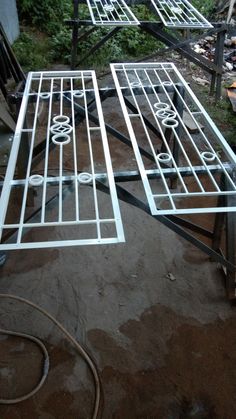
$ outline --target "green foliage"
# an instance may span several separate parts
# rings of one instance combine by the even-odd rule
[[[209,90],[201,88],[201,101],[204,106],[211,117],[216,124],[219,129],[223,134],[224,138],[226,139],[228,143],[232,145],[236,145],[236,138],[235,134],[236,130],[236,121],[235,114],[232,109],[232,106],[227,96],[225,96],[219,101],[215,104],[214,98],[209,98]]]
[[[208,111],[212,118],[216,121],[217,125],[220,129],[228,143],[236,145],[236,138],[235,134],[236,130],[236,121],[235,114],[232,110],[232,106],[227,97],[226,99],[222,99],[220,103],[215,107],[209,107]]]
[[[43,30],[50,34],[56,33],[63,23],[63,20],[71,16],[72,8],[72,0],[17,0],[17,6],[19,14],[21,20],[23,20],[28,24],[35,26],[40,30]]]
[[[197,8],[198,11],[204,15],[204,17],[208,18],[211,17],[215,7],[215,0],[192,0],[192,2],[193,6]]]
[[[13,46],[14,51],[20,63],[25,71],[29,71],[42,69],[47,68],[50,56],[49,47],[50,47],[47,38],[41,36],[41,40],[39,37],[39,34],[34,32],[29,33],[27,32],[23,32]]]
[[[161,44],[151,36],[143,32],[141,32],[139,28],[133,27],[131,28],[123,28],[112,38],[107,41],[103,47],[86,60],[86,65],[102,67],[106,66],[109,62],[122,59],[128,59],[145,56],[158,50]],[[68,28],[62,27],[60,31],[52,37],[52,42],[51,40],[53,59],[56,60],[60,60],[64,62],[68,62],[71,50],[71,34]],[[98,27],[88,38],[83,40],[78,46],[78,54],[80,58],[87,53],[106,33],[110,31],[110,28],[104,28]],[[147,7],[143,5],[139,5],[133,8],[133,11],[138,18],[145,20],[150,20],[154,17]],[[80,19],[86,19],[88,16],[88,8],[84,5],[80,5]]]
[[[51,59],[54,61],[59,61],[62,63],[69,63],[71,51],[71,31],[65,26],[64,26],[60,28],[60,29],[56,34],[52,36],[50,43],[51,49]]]

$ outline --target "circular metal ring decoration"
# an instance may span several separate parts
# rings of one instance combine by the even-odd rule
[[[29,177],[29,184],[32,186],[39,186],[43,183],[44,179],[44,177],[40,175],[36,174]]]
[[[79,90],[75,91],[74,90],[73,96],[74,94],[74,97],[78,98],[82,98],[84,95],[83,91]]]
[[[104,10],[110,12],[114,10],[114,6],[110,5],[105,5],[104,8]]]
[[[162,120],[162,125],[163,125],[168,128],[176,128],[179,124],[179,122],[177,120],[172,117],[171,118],[169,117],[166,118]]]
[[[169,109],[160,109],[156,112],[156,116],[161,119],[175,119],[177,114],[176,113],[176,112],[168,108]]]
[[[52,141],[53,143],[57,145],[64,145],[68,144],[71,140],[70,136],[68,134],[62,133],[58,133],[54,135],[53,134]]]
[[[162,85],[167,86],[171,86],[174,84],[170,81],[164,81],[162,84]]]
[[[206,151],[207,152],[202,152],[201,155],[204,160],[207,161],[211,162],[215,160],[216,158],[216,154],[212,152]]]
[[[182,14],[183,12],[183,10],[181,8],[177,7],[172,7],[171,10],[172,12],[178,14]]]
[[[42,99],[48,99],[50,96],[50,94],[45,92],[43,93],[41,93],[40,96]]]
[[[158,109],[156,110],[170,109],[170,105],[167,103],[162,102],[158,102],[154,104],[154,108]]]
[[[93,178],[91,174],[86,172],[83,172],[78,175],[78,179],[81,184],[87,184],[91,183]]]
[[[132,82],[131,85],[133,87],[140,87],[141,85],[141,83],[139,82]]]
[[[53,117],[53,122],[56,123],[62,123],[60,124],[68,123],[70,122],[70,118],[68,116],[64,115],[57,115]]]
[[[157,156],[157,158],[160,162],[165,163],[169,163],[171,161],[171,157],[170,154],[166,153],[159,153]]]

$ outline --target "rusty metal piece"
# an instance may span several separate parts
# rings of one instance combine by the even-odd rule
[[[228,88],[227,89],[227,94],[230,101],[231,102],[233,111],[236,112],[236,82],[235,82]]]

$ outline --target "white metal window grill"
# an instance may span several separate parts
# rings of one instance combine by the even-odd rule
[[[104,122],[95,72],[91,71],[77,71],[75,72],[40,72],[30,73],[27,80],[6,174],[1,195],[0,214],[1,238],[14,232],[9,242],[0,244],[0,249],[15,249],[115,243],[124,241],[124,236]],[[27,136],[29,141],[28,161],[25,178],[19,178],[17,167],[19,160],[19,148],[26,140]],[[46,138],[46,146],[42,161],[35,167],[33,159],[34,147]],[[88,103],[91,98],[95,101],[95,114],[99,121],[99,125],[92,124],[88,116]],[[108,182],[110,195],[98,191],[97,180],[105,176]],[[82,124],[76,125],[76,109],[79,105],[85,109],[85,118]],[[40,208],[35,213],[35,208]]]
[[[95,25],[108,26],[113,26],[111,25],[120,26],[128,26],[139,25],[139,22],[135,16],[127,5],[124,0],[87,0],[87,4],[89,9],[92,21]]]
[[[186,0],[151,0],[152,3],[155,9],[158,13],[165,26],[173,28],[200,28],[204,29],[213,27],[193,6],[191,3]]]
[[[111,69],[139,169],[152,215],[219,212],[228,211],[236,211],[236,207],[228,207],[223,201],[219,203],[217,198],[236,194],[236,186],[233,179],[236,166],[236,156],[173,63],[143,63],[139,64],[111,64]],[[150,154],[152,161],[141,155],[140,148],[143,148]],[[185,122],[186,118],[191,121],[194,130],[187,127]],[[175,189],[171,188],[170,176],[175,178]],[[155,175],[156,179],[152,179]]]

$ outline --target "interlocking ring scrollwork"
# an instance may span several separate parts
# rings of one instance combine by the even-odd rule
[[[105,5],[104,6],[104,10],[108,12],[111,12],[115,9],[113,5],[109,4]]]
[[[70,134],[72,130],[72,126],[69,124],[70,120],[68,116],[62,115],[58,115],[52,118],[54,123],[50,128],[50,132],[55,135],[53,135],[52,140],[55,144],[68,144],[69,141],[70,143],[70,139],[69,134]]]

